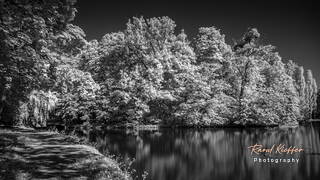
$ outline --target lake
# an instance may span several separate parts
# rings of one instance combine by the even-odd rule
[[[107,150],[113,154],[119,155],[125,158],[134,158],[133,166],[139,179],[145,171],[148,173],[147,179],[158,180],[213,180],[211,179],[224,180],[230,179],[247,180],[255,179],[264,180],[275,180],[279,179],[283,180],[294,179],[298,180],[319,179],[320,175],[320,127],[319,123],[315,123],[293,128],[282,128],[278,127],[272,128],[223,128],[201,129],[165,129],[157,131],[141,131],[135,135],[116,132],[93,132],[90,136],[91,141],[96,142],[99,150],[103,152]],[[291,146],[299,147],[304,149],[301,153],[285,154],[268,153],[252,154],[248,147],[259,143],[265,147],[282,144],[287,147]],[[279,162],[281,158],[287,160],[298,159],[298,162]],[[257,162],[260,157],[261,162]],[[254,158],[257,158],[255,163]]]

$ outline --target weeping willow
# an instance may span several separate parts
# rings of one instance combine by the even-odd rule
[[[47,92],[34,90],[30,94],[27,102],[22,104],[19,109],[19,121],[23,124],[24,124],[35,127],[45,127],[47,122],[49,118],[50,112],[52,112],[54,109],[57,103],[58,99],[55,94],[50,91]]]

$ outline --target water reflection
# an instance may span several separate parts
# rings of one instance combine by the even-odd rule
[[[107,132],[101,133],[96,132],[91,135],[91,139],[97,142],[98,146],[101,151],[108,149],[113,153],[126,157],[135,158],[134,166],[139,176],[145,171],[149,172],[148,179],[157,180],[180,180],[245,179],[243,180],[257,179],[261,180],[278,179],[284,180],[289,179],[316,179],[320,177],[320,141],[319,139],[320,125],[313,124],[296,128],[261,128],[239,129],[235,128],[217,129],[195,130],[186,129],[182,130],[175,130],[169,129],[156,132],[139,132],[138,136]],[[257,143],[269,147],[275,144],[283,144],[295,146],[299,146],[305,149],[305,152],[292,155],[283,155],[279,157],[299,158],[299,163],[253,163],[253,157],[247,147]],[[265,159],[270,156],[266,154],[257,156]]]

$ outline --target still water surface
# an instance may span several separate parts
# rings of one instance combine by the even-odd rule
[[[95,132],[91,134],[91,140],[96,142],[100,151],[109,151],[114,154],[135,159],[133,166],[139,178],[146,171],[148,174],[147,179],[158,180],[210,180],[214,179],[221,180],[230,179],[249,180],[253,179],[266,180],[285,180],[290,179],[297,180],[320,179],[320,124],[308,124],[310,125],[301,126],[294,128],[249,128],[245,129],[235,128],[222,128],[195,130],[187,129],[166,129],[154,132],[141,131],[136,135],[127,135],[123,133],[115,132]],[[273,145],[284,144],[288,146],[304,147],[304,152],[291,155],[268,154],[252,155],[248,147],[257,143],[269,148]],[[275,159],[292,158],[299,159],[299,163],[260,163],[252,161],[254,157],[264,159]]]

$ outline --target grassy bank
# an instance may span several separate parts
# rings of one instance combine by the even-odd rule
[[[0,179],[73,179],[108,179],[123,180],[130,179],[130,176],[122,171],[119,167],[118,163],[112,159],[103,155],[96,149],[90,146],[79,144],[78,139],[70,136],[62,135],[58,133],[45,131],[39,132],[31,129],[13,128],[9,129],[5,128],[0,128]]]

